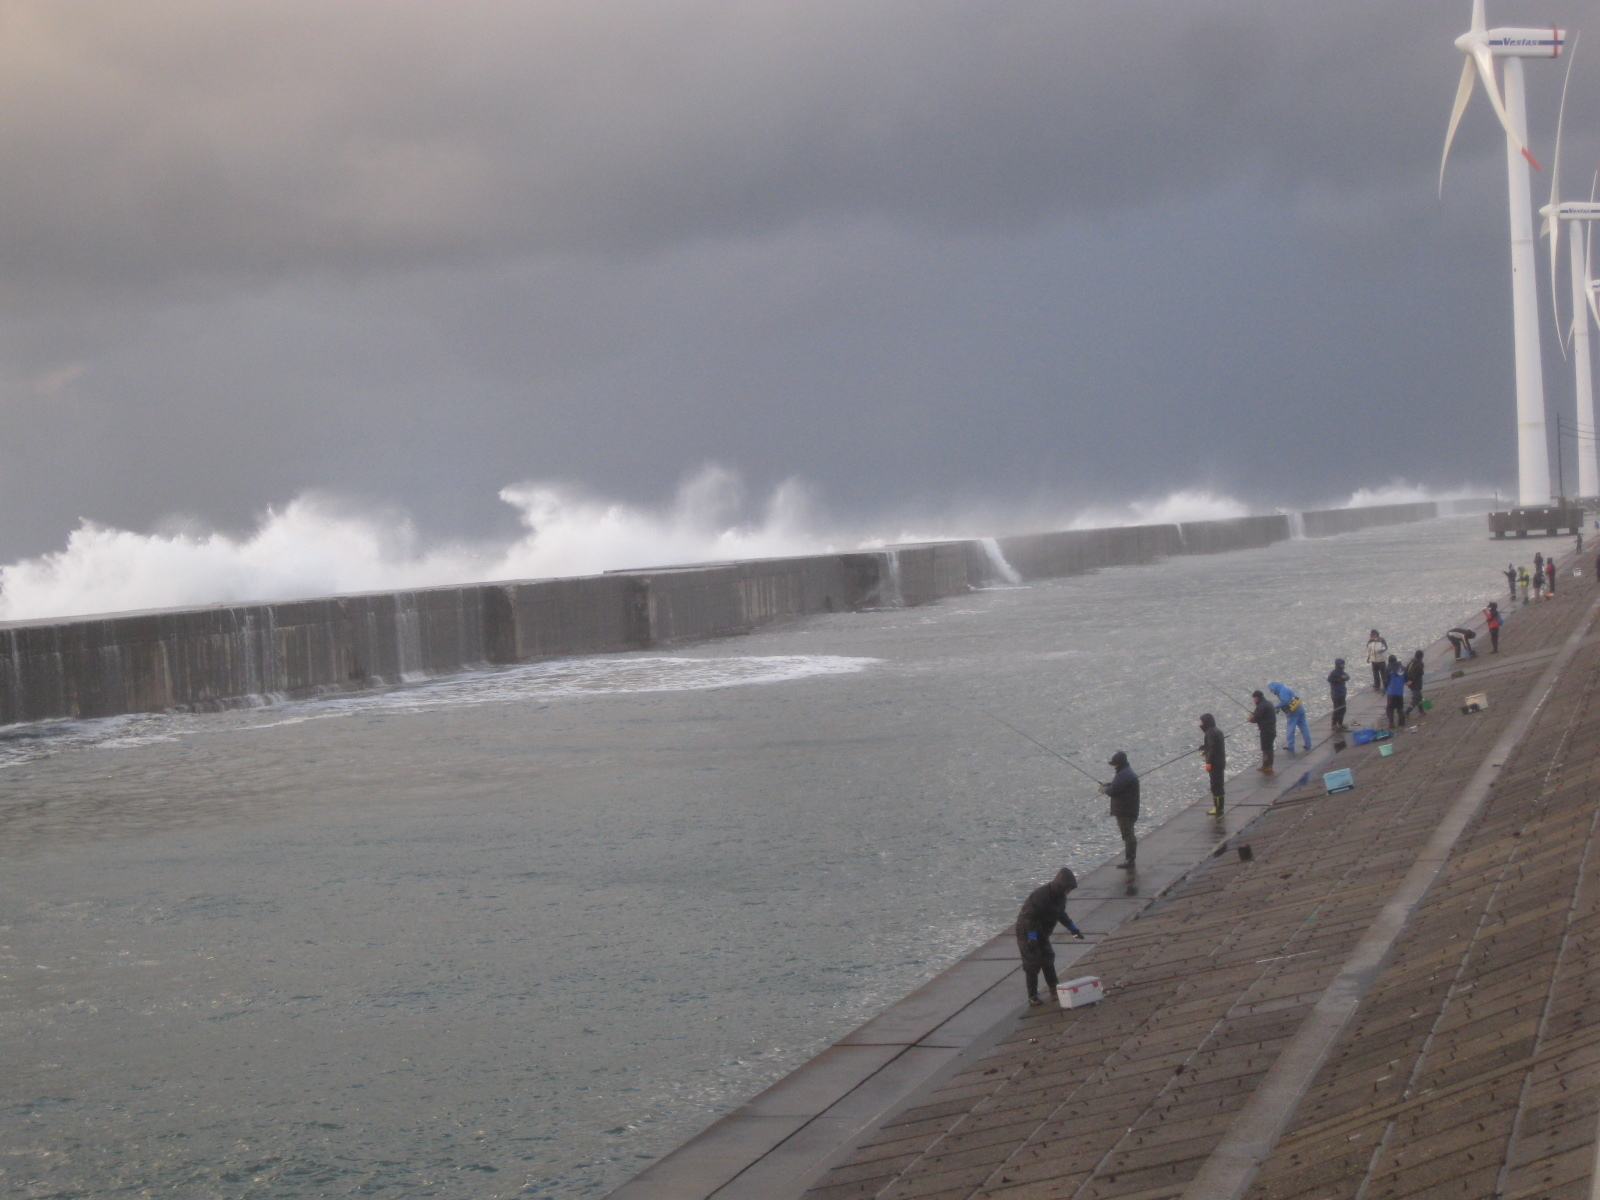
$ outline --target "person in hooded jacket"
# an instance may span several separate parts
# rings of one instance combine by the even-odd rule
[[[1035,1007],[1043,1003],[1038,994],[1038,979],[1042,972],[1053,1001],[1059,1001],[1058,981],[1054,965],[1055,957],[1050,937],[1057,923],[1063,924],[1076,938],[1082,940],[1084,936],[1066,912],[1066,896],[1077,887],[1075,876],[1070,869],[1062,867],[1051,881],[1031,892],[1019,910],[1015,926],[1016,939],[1024,968],[1029,1004]]]
[[[1345,659],[1337,658],[1332,671],[1327,676],[1332,707],[1331,725],[1334,730],[1343,731],[1347,707],[1347,687],[1350,677],[1345,668]]]
[[[1406,682],[1410,692],[1410,707],[1415,710],[1419,720],[1424,715],[1423,702],[1423,688],[1425,676],[1424,652],[1420,648],[1414,652],[1412,660],[1406,665],[1405,672]],[[1409,718],[1409,710],[1401,715],[1403,720]]]
[[[1517,596],[1518,571],[1514,565],[1508,565],[1508,569],[1504,573],[1509,585],[1510,597],[1510,601],[1514,603]]]
[[[1271,701],[1266,699],[1263,692],[1257,690],[1251,693],[1255,704],[1246,721],[1257,725],[1260,741],[1262,762],[1257,768],[1261,773],[1270,774],[1274,773],[1274,761],[1276,730],[1276,711]]]
[[[1215,721],[1214,715],[1208,712],[1200,715],[1199,723],[1202,734],[1201,754],[1208,778],[1213,805],[1208,815],[1218,817],[1223,816],[1226,760],[1225,738]]]
[[[1403,727],[1405,716],[1405,698],[1406,676],[1404,668],[1396,656],[1391,655],[1387,663],[1386,700],[1386,715],[1390,729],[1395,727],[1397,720]]]
[[[1497,603],[1491,600],[1484,611],[1484,615],[1486,619],[1486,627],[1490,635],[1492,648],[1491,653],[1498,653],[1499,634],[1503,622]]]
[[[1285,714],[1286,736],[1287,750],[1291,753],[1295,750],[1295,736],[1297,729],[1301,735],[1306,750],[1310,750],[1310,739],[1304,704],[1296,694],[1284,684],[1275,682],[1268,685],[1268,690],[1277,697],[1277,709]]]
[[[1546,561],[1545,568],[1547,583],[1547,593],[1549,597],[1554,597],[1556,589],[1556,579],[1557,571],[1553,557]]]
[[[1117,771],[1111,781],[1101,785],[1101,790],[1109,799],[1110,814],[1116,819],[1124,846],[1124,860],[1117,865],[1119,869],[1132,870],[1135,866],[1137,847],[1135,823],[1139,815],[1140,801],[1140,784],[1138,776],[1131,769],[1127,755],[1119,749],[1107,763]]]

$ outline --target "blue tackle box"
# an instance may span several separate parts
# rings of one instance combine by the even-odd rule
[[[1323,779],[1327,792],[1331,794],[1352,790],[1354,785],[1352,770],[1347,768],[1329,772],[1324,774]]]

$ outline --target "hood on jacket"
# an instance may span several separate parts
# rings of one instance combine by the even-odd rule
[[[1200,715],[1199,722],[1201,727],[1208,731],[1215,728],[1215,720],[1214,715],[1208,712]]]
[[[1284,684],[1276,682],[1268,683],[1268,690],[1272,692],[1278,699],[1280,703],[1287,703],[1296,698],[1296,694]]]
[[[1113,754],[1107,764],[1118,769],[1126,768],[1129,764],[1129,760],[1125,752],[1119,750]]]
[[[1051,881],[1051,886],[1065,893],[1076,889],[1076,879],[1074,874],[1069,868],[1063,867],[1057,873]]]

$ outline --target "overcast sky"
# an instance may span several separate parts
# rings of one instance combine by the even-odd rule
[[[796,476],[836,515],[1157,495],[1208,486],[1256,503],[1320,503],[1399,476],[1440,487],[1511,482],[1515,458],[1503,142],[1481,91],[1468,110],[1441,204],[1434,187],[1468,1],[1252,0],[659,2],[0,0],[0,142],[7,196],[0,208],[0,557],[55,549],[82,516],[121,528],[250,528],[256,513],[310,491],[411,511],[429,537],[487,537],[515,524],[497,490],[520,481],[559,480],[640,504],[657,503],[707,461],[744,473],[755,495]],[[1564,176],[1585,196],[1600,144],[1600,28],[1576,55]],[[1548,160],[1564,63],[1529,63],[1534,150]],[[1491,3],[1490,23],[1574,22],[1593,5]],[[1546,384],[1553,411],[1571,408],[1571,372],[1551,341]]]

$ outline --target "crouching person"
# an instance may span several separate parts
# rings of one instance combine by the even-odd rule
[[[1058,922],[1081,941],[1083,934],[1066,913],[1066,896],[1077,887],[1075,876],[1070,869],[1062,867],[1051,881],[1031,892],[1019,911],[1015,931],[1026,980],[1029,1004],[1035,1007],[1044,1003],[1038,993],[1038,980],[1042,972],[1052,1000],[1059,1002],[1058,985],[1050,936]]]

